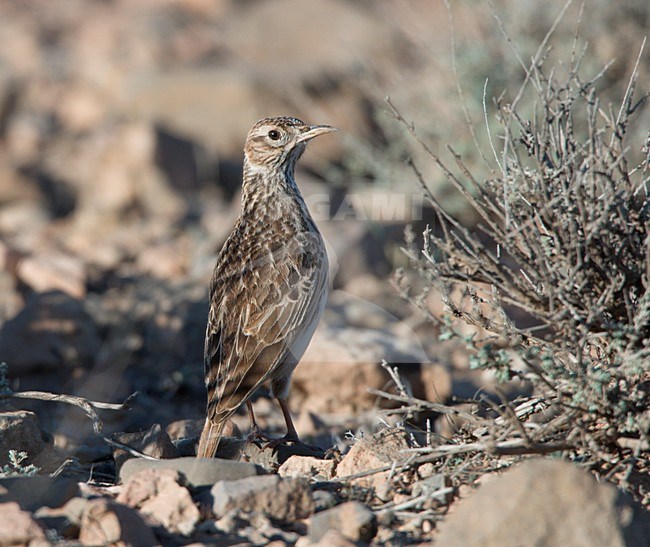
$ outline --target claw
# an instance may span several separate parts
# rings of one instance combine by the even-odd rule
[[[246,439],[247,442],[256,444],[262,442],[269,442],[272,440],[267,436],[256,426],[254,426],[249,434]]]
[[[296,435],[292,435],[288,434],[283,437],[275,439],[270,439],[264,444],[263,449],[265,450],[269,448],[276,450],[280,446],[285,444],[294,443],[300,443],[300,438]]]

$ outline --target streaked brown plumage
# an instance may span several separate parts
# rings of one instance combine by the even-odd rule
[[[286,440],[298,440],[286,403],[293,371],[304,352],[321,317],[327,294],[327,257],[323,241],[294,181],[294,168],[309,139],[335,130],[328,126],[309,126],[296,118],[278,117],[261,119],[250,131],[246,140],[242,192],[242,208],[233,230],[220,252],[210,287],[210,307],[205,344],[205,379],[208,392],[207,415],[198,450],[198,457],[214,457],[226,422],[243,402],[247,402],[252,424],[252,435],[261,437],[255,421],[250,398],[261,385],[268,384],[273,397],[278,399],[287,424]]]

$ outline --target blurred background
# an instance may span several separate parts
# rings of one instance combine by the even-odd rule
[[[389,113],[386,96],[414,126],[421,139],[445,158],[448,143],[479,173],[489,174],[474,145],[489,146],[485,122],[494,119],[492,97],[514,96],[525,77],[524,69],[558,18],[557,29],[548,44],[548,64],[562,70],[574,55],[583,57],[581,71],[588,80],[612,61],[600,84],[613,109],[618,109],[650,22],[650,7],[645,0],[580,2],[512,0],[442,2],[419,0],[50,0],[1,0],[0,9],[0,360],[8,363],[8,384],[13,390],[42,389],[116,402],[139,390],[131,412],[106,415],[108,431],[136,430],[157,422],[179,434],[178,420],[201,418],[204,408],[202,357],[208,284],[215,258],[238,213],[243,142],[250,127],[262,116],[294,115],[310,123],[335,125],[341,132],[310,144],[297,173],[298,182],[327,241],[332,266],[330,299],[324,320],[296,374],[291,401],[301,435],[340,434],[368,420],[377,402],[365,388],[383,388],[390,379],[380,360],[397,364],[416,395],[434,400],[469,397],[495,380],[468,367],[463,349],[436,341],[436,329],[392,288],[392,272],[408,263],[400,249],[407,224],[420,234],[432,216],[406,158],[412,157],[436,194],[468,227],[476,221],[464,200],[452,190],[422,148]],[[92,430],[80,411],[49,404],[38,416],[62,448],[80,443]],[[639,95],[649,91],[650,54],[640,56]],[[263,399],[258,413],[263,421],[282,417]],[[647,111],[631,134],[643,135],[650,126]],[[469,116],[475,127],[474,138],[466,120]],[[441,308],[432,295],[431,310]]]

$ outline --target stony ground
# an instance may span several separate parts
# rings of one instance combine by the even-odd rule
[[[216,459],[193,458],[197,437],[184,437],[199,423],[173,422],[166,431],[157,425],[145,432],[116,435],[114,439],[145,457],[136,457],[120,449],[79,451],[72,457],[47,443],[34,415],[26,410],[0,413],[3,441],[25,449],[30,455],[29,464],[11,451],[5,478],[0,479],[0,544],[5,545],[30,544],[136,545],[237,544],[353,545],[358,544],[399,545],[435,541],[441,545],[518,545],[532,543],[548,545],[645,545],[650,523],[647,512],[611,485],[597,483],[591,475],[562,460],[537,458],[518,463],[513,458],[486,458],[477,469],[459,469],[439,458],[428,461],[413,458],[418,441],[401,427],[385,427],[375,434],[354,439],[347,453],[300,444],[285,445],[275,450],[232,437],[225,440]],[[480,488],[474,494],[463,472],[480,477]],[[43,474],[43,470],[62,462],[53,473]],[[484,471],[506,470],[496,477]],[[40,473],[30,476],[34,465],[40,466]]]
[[[508,544],[641,545],[649,535],[647,510],[570,464],[461,448],[484,437],[467,429],[476,395],[497,398],[493,376],[468,369],[466,352],[456,344],[437,341],[437,330],[392,287],[392,272],[407,262],[400,249],[406,224],[420,232],[430,217],[416,181],[403,160],[407,152],[427,166],[420,148],[405,141],[385,113],[384,96],[389,95],[432,141],[471,138],[462,133],[464,114],[448,104],[456,85],[450,63],[437,53],[449,50],[448,16],[442,2],[424,8],[409,2],[354,3],[331,0],[230,1],[220,0],[6,2],[0,1],[0,286],[0,356],[3,393],[45,392],[71,395],[118,406],[137,391],[125,408],[96,408],[95,430],[86,408],[31,396],[3,399],[0,415],[0,544],[169,545],[206,544],[397,545],[437,540],[440,545]],[[327,243],[331,266],[331,293],[324,318],[295,376],[290,403],[303,443],[273,450],[244,442],[249,426],[245,413],[235,416],[217,461],[198,461],[193,456],[204,407],[202,353],[207,307],[207,287],[215,257],[237,214],[242,143],[249,128],[259,117],[272,114],[290,114],[341,128],[337,137],[313,144],[296,177]],[[499,67],[508,45],[495,46],[488,10],[481,15],[474,5],[459,6],[460,44],[480,44],[459,69],[472,75],[478,63]],[[262,427],[273,436],[283,434],[280,410],[261,393],[254,406]],[[527,31],[548,16],[523,10],[516,1],[508,12]],[[529,392],[530,386],[513,383],[498,387],[508,398]],[[464,216],[458,197],[448,194],[450,210]],[[609,61],[608,41],[598,40],[597,54]],[[407,408],[414,399],[448,406]],[[450,456],[433,457],[429,449],[444,446]],[[632,40],[632,30],[616,41],[617,49]],[[431,294],[431,312],[441,312],[441,303]],[[438,191],[449,193],[441,177]]]

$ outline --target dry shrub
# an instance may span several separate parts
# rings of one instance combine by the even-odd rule
[[[460,337],[458,321],[477,327],[475,336],[464,337],[472,352],[472,366],[494,370],[500,379],[522,378],[534,384],[537,400],[555,408],[554,418],[540,425],[520,416],[519,432],[530,444],[565,441],[570,454],[625,485],[633,471],[647,467],[650,420],[650,261],[649,138],[644,142],[627,142],[626,132],[644,101],[634,99],[637,67],[628,83],[621,106],[614,109],[599,102],[598,76],[585,80],[580,76],[580,55],[573,53],[567,65],[548,71],[544,62],[546,51],[542,47],[527,69],[527,79],[510,102],[502,96],[494,101],[499,128],[491,133],[491,146],[480,153],[493,168],[490,178],[480,182],[450,146],[455,168],[448,167],[423,141],[419,141],[449,181],[462,193],[482,220],[472,231],[455,219],[429,190],[423,174],[413,167],[435,212],[435,223],[425,231],[423,246],[412,233],[407,238],[411,270],[397,277],[404,294],[444,327],[446,337]],[[425,300],[432,289],[437,290],[449,313],[446,317],[432,317]],[[396,116],[418,141],[413,125],[393,109]],[[643,157],[633,164],[632,156]]]

